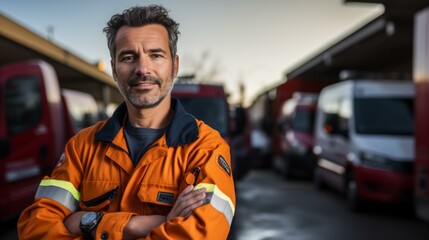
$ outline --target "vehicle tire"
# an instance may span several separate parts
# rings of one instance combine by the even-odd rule
[[[291,179],[293,176],[293,174],[291,166],[291,158],[290,154],[286,154],[285,158],[284,156],[283,167],[283,176],[287,179]]]
[[[347,175],[346,188],[346,195],[348,206],[351,210],[356,211],[361,210],[363,205],[358,193],[358,188],[355,177],[353,172],[349,172]]]
[[[275,173],[277,174],[281,174],[282,172],[281,167],[282,169],[281,163],[282,165],[282,160],[280,155],[274,155],[272,159],[272,163],[271,164]]]
[[[314,169],[313,182],[316,189],[321,190],[325,189],[326,187],[325,183],[323,182],[322,175],[322,169],[320,167],[316,166],[315,167]]]
[[[249,163],[247,163],[245,162],[250,160],[249,159],[245,157],[235,157],[235,164],[233,172],[235,181],[240,181],[245,177],[249,170]]]

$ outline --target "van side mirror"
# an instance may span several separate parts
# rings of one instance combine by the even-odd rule
[[[1,138],[0,141],[0,158],[6,157],[6,156],[10,154],[10,144],[9,140],[5,138]]]
[[[324,124],[323,128],[325,132],[325,133],[330,134],[334,133],[333,132],[333,126],[327,123],[325,124]]]
[[[327,134],[335,134],[337,130],[338,122],[338,115],[334,113],[326,113],[325,123],[323,125],[323,131],[324,129]]]
[[[327,112],[325,122],[323,126],[324,131],[328,134],[337,134],[338,132],[338,115],[336,114],[328,114]]]
[[[340,126],[340,118],[338,114],[327,114],[326,116],[326,120],[323,126],[324,131],[328,134],[335,134],[348,138],[348,132],[345,128]]]

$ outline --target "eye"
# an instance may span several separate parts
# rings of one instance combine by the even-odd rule
[[[155,58],[153,59],[159,58],[163,58],[163,55],[159,54],[151,54],[151,58]]]
[[[124,56],[123,56],[119,59],[121,63],[122,62],[131,62],[135,60],[135,56],[133,55],[126,55]]]

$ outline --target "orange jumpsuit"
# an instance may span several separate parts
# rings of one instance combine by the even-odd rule
[[[33,204],[24,210],[18,222],[19,239],[71,239],[80,237],[69,233],[63,224],[63,220],[72,213],[79,210],[88,211],[102,211],[104,215],[96,230],[96,239],[121,239],[124,228],[132,215],[168,215],[177,197],[187,185],[197,183],[196,188],[206,187],[207,191],[207,204],[196,209],[189,218],[176,217],[153,229],[145,239],[227,239],[235,209],[235,193],[230,158],[230,150],[228,145],[218,132],[185,112],[180,102],[173,99],[172,105],[174,116],[165,134],[150,147],[135,167],[129,156],[123,128],[127,113],[125,103],[120,106],[110,119],[83,130],[67,142],[64,153],[50,177],[45,177],[40,184]]]

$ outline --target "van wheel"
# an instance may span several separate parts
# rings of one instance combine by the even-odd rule
[[[282,166],[281,167],[282,162],[281,164],[282,159],[281,156],[277,155],[274,155],[271,161],[271,164],[273,169],[276,174],[281,174],[282,172],[281,168]]]
[[[286,179],[292,179],[293,173],[292,175],[291,163],[290,156],[288,155],[284,158],[283,165],[283,174]]]
[[[321,168],[317,166],[316,166],[314,170],[314,173],[313,180],[315,188],[319,190],[322,190],[326,188],[326,186],[323,182]]]
[[[356,211],[361,209],[362,207],[362,203],[359,197],[358,192],[358,188],[353,172],[350,172],[347,177],[346,194],[348,206],[351,210]]]

